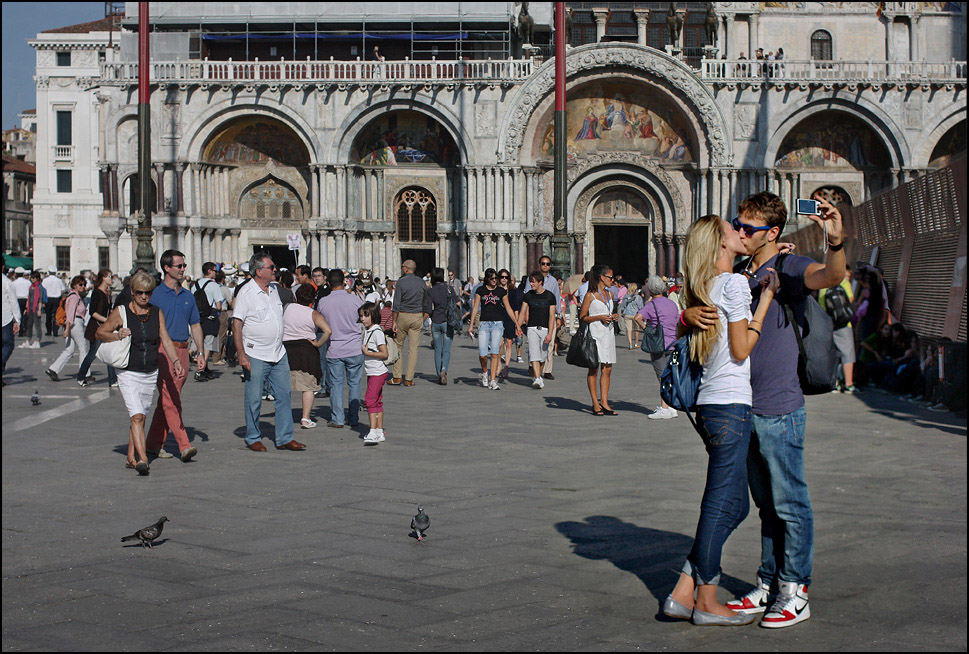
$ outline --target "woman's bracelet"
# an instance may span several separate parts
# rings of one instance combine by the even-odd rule
[[[829,240],[828,245],[828,249],[831,251],[839,251],[843,249],[844,245],[844,241],[842,240],[841,242],[836,245],[831,244]]]
[[[679,318],[680,323],[685,327],[689,328],[690,326],[683,319],[684,313],[686,312],[681,312]]]
[[[758,334],[759,337],[761,334],[760,330],[750,326],[747,327],[748,331],[753,331]]]

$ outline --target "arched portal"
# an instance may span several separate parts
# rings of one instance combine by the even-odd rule
[[[592,256],[592,263],[604,263],[613,267],[614,272],[628,282],[635,282],[641,286],[649,274],[651,230],[653,209],[646,195],[637,186],[622,180],[614,180],[597,193],[589,205],[588,218],[591,239],[589,244]]]
[[[947,166],[956,157],[961,154],[965,154],[967,147],[967,122],[964,120],[952,126],[943,136],[942,136],[934,147],[929,162],[929,167],[934,168],[939,168]]]
[[[353,141],[350,154],[350,162],[368,166],[422,166],[451,167],[457,165],[460,159],[458,149],[451,135],[431,116],[412,110],[398,110],[381,114],[364,127]]]

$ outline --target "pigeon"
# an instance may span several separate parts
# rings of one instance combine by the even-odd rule
[[[424,533],[428,530],[430,522],[429,517],[424,513],[423,506],[418,506],[418,514],[412,519],[411,528],[414,529],[417,535],[417,540],[422,541],[424,537]]]
[[[39,392],[36,389],[30,398],[31,403],[33,406],[37,406],[41,404]]]
[[[158,538],[162,532],[164,523],[169,519],[163,515],[156,523],[140,530],[131,535],[122,538],[120,542],[125,542],[135,540],[140,540],[143,547],[147,546],[152,549],[152,542]]]

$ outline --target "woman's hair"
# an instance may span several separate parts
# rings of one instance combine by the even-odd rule
[[[647,282],[647,290],[651,296],[664,295],[667,289],[667,285],[659,275],[651,275]]]
[[[511,274],[509,270],[505,269],[502,269],[497,272],[499,279],[499,285],[501,285],[501,279],[500,279],[503,274],[508,275],[508,279],[506,282],[508,288],[512,287],[511,286]]]
[[[102,269],[98,271],[94,284],[95,288],[99,287],[105,278],[110,279],[112,274],[110,270],[106,269]]]
[[[87,279],[82,275],[77,275],[72,278],[70,284],[70,288],[75,288],[73,287],[79,284],[86,287]]]
[[[632,282],[627,285],[627,294],[630,295],[635,295],[639,287],[635,282]]]
[[[301,284],[297,289],[295,293],[295,298],[298,304],[306,306],[312,306],[315,300],[316,292],[312,285],[308,284]]]
[[[365,302],[358,310],[358,315],[369,315],[372,325],[381,325],[381,319],[380,310],[376,303],[372,302]]]
[[[129,286],[132,290],[153,291],[156,286],[155,280],[152,276],[145,272],[139,271],[129,278]]]
[[[529,273],[528,277],[530,281],[534,281],[538,283],[544,283],[544,276],[539,270],[535,270]]]
[[[713,307],[709,292],[711,283],[720,273],[716,266],[720,253],[723,237],[721,229],[721,220],[718,215],[710,214],[700,218],[690,226],[687,233],[684,269],[685,283],[683,291],[686,307],[701,306]],[[721,325],[718,319],[709,330],[705,331],[694,328],[690,345],[690,358],[702,365],[710,354],[720,335]]]
[[[432,270],[430,276],[430,280],[432,285],[439,283],[443,283],[445,274],[443,268],[438,267]]]
[[[485,272],[482,280],[486,282],[489,277],[493,276],[497,276],[497,271],[493,268],[488,268]]]
[[[592,291],[598,290],[598,286],[604,273],[612,270],[608,265],[599,263],[601,264],[595,264],[589,272],[589,290]]]

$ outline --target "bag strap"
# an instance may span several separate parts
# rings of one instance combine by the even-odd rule
[[[801,332],[793,314],[793,311],[789,304],[779,302],[784,312],[786,318],[793,328],[798,346],[799,354],[801,358],[806,360],[806,352],[803,343]],[[782,253],[777,257],[775,265],[778,275],[781,274],[783,263],[789,255],[789,253]]]
[[[694,418],[688,404],[684,399],[680,393],[680,389],[679,366],[674,364],[671,368],[674,382],[673,387],[681,404],[684,408],[684,412],[688,418],[695,431],[702,436],[704,432],[701,429]],[[679,353],[674,347],[674,352],[669,355],[672,357],[679,357]]]

